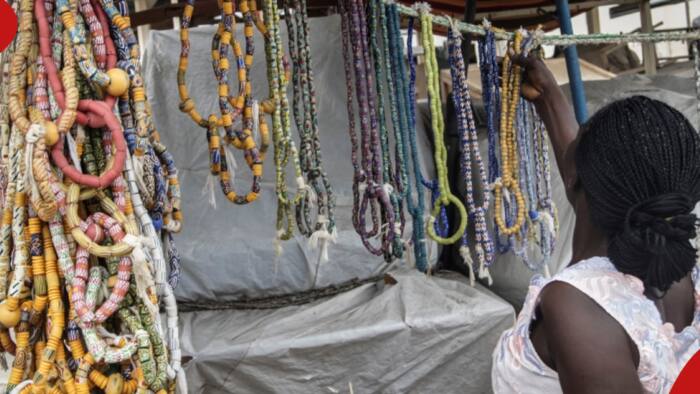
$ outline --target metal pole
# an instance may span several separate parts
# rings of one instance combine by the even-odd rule
[[[651,76],[656,74],[657,68],[655,50],[655,43],[644,43],[642,46],[643,60],[645,72],[646,75]],[[654,30],[652,19],[650,0],[643,0],[640,4],[641,27],[642,33],[652,33]]]
[[[462,43],[462,50],[464,59],[465,67],[465,73],[468,74],[470,61],[472,54],[472,38],[470,34],[466,34]],[[463,22],[473,24],[475,16],[476,10],[476,0],[465,0],[465,9]]]
[[[599,8],[592,8],[592,9],[586,13],[586,18],[588,30],[588,34],[595,34],[600,33],[600,21]]]
[[[587,120],[588,114],[586,104],[585,93],[581,77],[580,66],[576,46],[572,45],[564,49],[568,75],[572,99],[577,120],[581,124]],[[568,0],[556,0],[557,10],[562,34],[573,34],[573,29],[571,21],[571,17],[568,4]]]

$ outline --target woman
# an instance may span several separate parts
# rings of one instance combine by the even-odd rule
[[[579,129],[572,110],[552,75],[541,60],[531,56],[513,60],[525,69],[524,97],[534,103],[549,132],[569,200],[576,212],[572,264],[552,279],[534,277],[523,308],[513,328],[504,333],[494,353],[492,379],[495,393],[639,393],[643,392],[668,393],[685,364],[700,347],[700,272],[696,266],[696,217],[692,212],[700,197],[700,137],[681,113],[661,102],[640,96],[630,97],[610,104],[599,111]]]

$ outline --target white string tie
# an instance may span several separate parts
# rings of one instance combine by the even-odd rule
[[[485,259],[480,257],[479,266],[479,270],[478,274],[480,279],[486,279],[489,287],[493,284],[493,280],[491,276],[488,268],[485,263]],[[478,243],[475,247],[476,252],[478,256],[483,256],[484,254],[483,248]]]
[[[467,245],[463,245],[459,247],[459,253],[467,267],[469,275],[469,282],[472,288],[475,284],[474,263],[471,255],[469,247]]]
[[[44,136],[45,132],[44,126],[36,123],[31,125],[25,137],[26,144],[25,151],[25,182],[31,189],[31,193],[36,198],[40,198],[39,190],[34,177],[32,165],[34,146],[37,141]]]
[[[283,252],[282,243],[282,236],[284,235],[285,231],[284,229],[278,229],[276,233],[276,236],[274,240],[275,253],[276,257],[280,257],[281,256]]]
[[[148,288],[155,288],[155,283],[149,267],[147,255],[144,248],[152,249],[156,246],[150,238],[131,234],[126,234],[122,241],[133,248],[131,253],[132,267],[137,289],[137,293],[144,303],[150,313],[155,317],[158,313],[158,306],[152,302],[148,294]]]
[[[334,244],[337,240],[337,232],[335,227],[331,233],[328,230],[329,221],[326,215],[318,215],[317,221],[321,225],[320,229],[312,233],[308,241],[308,244],[311,249],[320,249],[320,262],[326,262],[329,260],[329,252],[328,254],[329,244]]]
[[[208,194],[208,198],[210,206],[214,209],[216,209],[216,200],[214,190],[215,179],[216,177],[212,174],[210,172],[204,185],[201,192],[201,196],[204,196]]]

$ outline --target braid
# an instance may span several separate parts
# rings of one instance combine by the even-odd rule
[[[610,104],[599,111],[583,126],[575,157],[577,173],[585,191],[593,222],[605,232],[609,240],[608,253],[613,264],[622,272],[640,278],[647,286],[664,292],[675,282],[687,275],[696,263],[696,249],[692,241],[696,235],[696,217],[692,212],[700,197],[700,137],[686,118],[677,110],[659,101],[641,96],[633,96]]]

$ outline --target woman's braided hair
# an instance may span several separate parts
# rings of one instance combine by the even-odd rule
[[[700,137],[684,115],[667,104],[642,96],[634,96],[611,103],[599,111],[582,127],[580,140],[575,155],[577,173],[586,195],[594,224],[601,228],[608,237],[608,256],[619,271],[639,277],[647,287],[663,292],[690,272],[696,263],[696,249],[694,245],[697,219],[693,210],[700,197]]]

